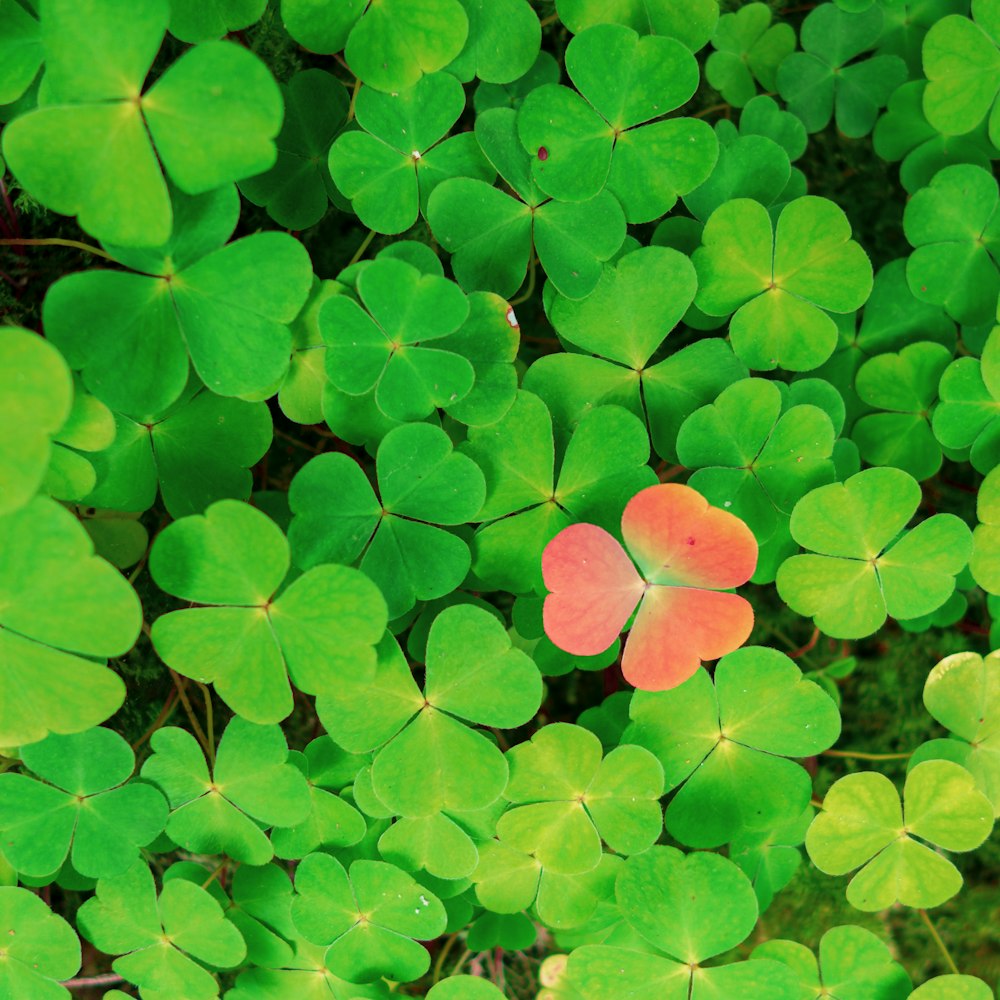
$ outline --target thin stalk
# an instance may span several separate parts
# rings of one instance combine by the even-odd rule
[[[942,955],[947,966],[954,975],[960,975],[959,970],[949,951],[925,909],[918,909],[921,918]]]
[[[205,889],[217,878],[227,865],[228,861],[226,860],[219,864],[201,884],[201,888]]]
[[[110,254],[99,248],[79,241],[54,237],[52,238],[28,239],[24,238],[8,239],[0,239],[0,245],[19,246],[60,246],[78,249],[103,258],[110,261],[114,259]]]
[[[912,756],[912,752],[900,753],[870,753],[858,751],[850,751],[829,750],[821,752],[821,755],[851,759],[857,759],[874,761],[893,760],[903,760],[908,759]]]
[[[458,939],[457,933],[451,935],[445,942],[441,948],[435,961],[432,973],[432,984],[436,984],[441,978],[444,967],[444,963],[452,948]]]
[[[168,667],[179,696],[195,735],[203,748],[207,756],[211,756],[208,741],[198,721],[186,692],[184,684],[180,676],[173,669]]]
[[[152,724],[147,730],[136,742],[131,745],[134,752],[151,737],[153,733],[163,726],[175,709],[178,701],[177,693],[177,689],[173,688],[169,693],[167,698],[159,714]]]
[[[527,285],[526,290],[523,294],[510,301],[510,306],[513,307],[521,304],[529,299],[535,291],[536,258],[533,253],[530,259]]]
[[[214,771],[215,759],[214,721],[211,692],[207,686],[201,682],[195,681],[195,682],[202,692],[205,708],[207,745],[210,766]]]
[[[68,989],[87,989],[95,987],[114,985],[125,981],[122,976],[112,973],[89,977],[81,977],[61,982],[62,986]]]
[[[370,245],[375,235],[375,230],[371,229],[347,265],[349,267],[358,262]]]

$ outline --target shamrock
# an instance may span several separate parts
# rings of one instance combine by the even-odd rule
[[[782,62],[777,71],[777,89],[788,105],[788,109],[800,117],[809,132],[816,132],[826,127],[835,114],[837,129],[848,137],[857,138],[868,134],[875,123],[879,108],[883,107],[894,90],[907,79],[907,67],[903,60],[893,55],[877,55],[861,61],[855,58],[876,45],[884,19],[880,9],[872,8],[862,14],[845,12],[830,4],[822,4],[813,10],[802,23],[800,40],[803,51],[791,53]]]
[[[355,103],[356,120],[362,129],[343,132],[329,149],[329,168],[334,182],[365,225],[379,232],[395,234],[410,228],[427,205],[428,197],[440,181],[449,176],[475,177],[492,182],[493,172],[471,133],[462,133],[442,141],[463,112],[466,99],[461,84],[450,73],[434,73],[424,76],[410,88],[390,95],[365,86],[359,91]]]
[[[945,657],[930,672],[924,686],[923,696],[924,704],[930,714],[951,732],[951,738],[934,740],[917,749],[911,761],[911,767],[925,760],[941,758],[953,760],[967,769],[976,780],[977,787],[992,802],[996,815],[1000,816],[1000,742],[997,738],[997,722],[1000,717],[1000,653],[994,652],[985,657],[972,652],[961,652]]]
[[[819,942],[819,961],[810,949],[793,941],[775,939],[756,946],[751,959],[772,959],[786,965],[797,975],[803,996],[877,995],[881,1000],[907,1000],[911,995],[912,984],[904,968],[894,960],[886,944],[870,931],[854,925],[831,927]]]
[[[67,1000],[72,994],[56,981],[71,979],[79,969],[81,960],[80,944],[76,934],[64,919],[53,912],[43,900],[28,889],[3,885],[0,889],[0,935],[3,943],[0,947],[0,995],[7,997],[31,997],[40,1000]]]
[[[955,851],[972,851],[988,837],[993,827],[993,806],[976,788],[972,774],[952,761],[932,760],[917,764],[906,777],[902,809],[897,792],[889,779],[876,772],[856,772],[838,780],[826,795],[821,813],[814,819],[806,838],[806,848],[814,864],[826,874],[841,875],[860,868],[847,886],[847,901],[856,908],[868,912],[885,909],[898,901],[907,906],[928,908],[940,905],[957,893],[963,880],[956,867],[933,848]]]
[[[170,18],[168,0],[148,0],[139,12],[129,0],[48,0],[42,8],[41,33],[46,59],[46,102],[14,120],[4,130],[3,151],[13,173],[32,195],[55,212],[77,216],[80,226],[98,239],[121,246],[155,247],[170,238],[172,211],[163,168],[176,187],[195,196],[269,168],[275,160],[274,140],[282,121],[281,94],[266,65],[248,50],[233,43],[211,41],[188,50],[143,94],[142,87]]]
[[[239,196],[231,185],[195,197],[174,192],[175,229],[169,241],[142,251],[109,246],[113,259],[136,272],[97,270],[68,275],[50,287],[42,306],[46,333],[75,369],[82,369],[85,386],[113,409],[137,419],[160,414],[180,397],[189,383],[189,362],[209,389],[223,396],[244,396],[267,391],[287,373],[291,343],[288,327],[307,297],[313,276],[305,247],[285,233],[257,233],[224,246],[239,220]]]
[[[329,206],[329,192],[332,185],[327,159],[331,144],[345,122],[349,104],[345,89],[335,76],[320,69],[308,69],[294,75],[282,91],[285,107],[285,118],[276,142],[278,152],[276,162],[267,172],[242,180],[239,186],[242,193],[253,203],[265,207],[272,219],[281,226],[296,230],[307,228],[321,221]]]
[[[732,862],[716,854],[701,852],[686,855],[672,847],[656,846],[627,860],[616,877],[615,896],[626,923],[640,936],[635,949],[589,943],[572,950],[566,969],[567,981],[590,1000],[606,1000],[652,990],[663,1000],[680,1000],[700,996],[765,996],[779,1000],[797,1000],[800,995],[793,973],[776,962],[764,960],[704,968],[704,961],[738,946],[751,932],[757,921],[757,903],[748,879]]]
[[[0,338],[0,515],[6,514],[24,505],[43,485],[53,453],[52,440],[70,417],[74,396],[72,375],[61,354],[46,341],[27,330],[17,327],[3,328]]]
[[[623,653],[622,667],[626,680],[645,691],[674,688],[696,672],[702,659],[715,659],[743,644],[753,624],[753,610],[744,598],[714,588],[735,587],[751,577],[758,550],[753,534],[739,518],[710,505],[693,488],[676,484],[657,484],[640,491],[627,503],[622,516],[622,533],[627,547],[642,569],[641,576],[624,549],[608,532],[592,524],[573,524],[554,537],[541,556],[544,582],[551,592],[544,601],[545,634],[559,647],[584,656],[602,651],[614,641],[638,605],[638,611]]]
[[[694,412],[683,423],[677,437],[678,462],[695,471],[687,484],[704,495],[714,506],[721,507],[743,520],[753,531],[759,544],[768,540],[781,516],[790,514],[796,502],[812,489],[835,479],[832,455],[836,432],[828,414],[812,404],[784,405],[777,384],[763,379],[744,379],[726,388],[713,403]]]
[[[601,842],[622,854],[639,854],[655,842],[663,828],[659,799],[663,790],[662,769],[652,754],[640,747],[617,747],[602,760],[601,741],[582,727],[553,723],[507,753],[511,776],[503,796],[514,805],[498,821],[497,832],[504,845],[533,855],[543,868],[556,874],[575,875],[595,869],[602,858]]]
[[[143,998],[158,1000],[182,996],[191,1000],[211,1000],[220,994],[216,979],[200,962],[219,968],[233,968],[246,956],[246,946],[237,928],[225,920],[219,904],[205,889],[181,878],[166,881],[159,896],[147,864],[140,858],[124,873],[99,880],[96,893],[79,908],[77,920],[81,933],[101,951],[118,956],[111,967],[125,979],[139,986]]]
[[[361,468],[344,454],[324,454],[309,461],[294,477],[288,498],[294,516],[288,533],[297,565],[307,569],[326,563],[351,563],[360,557],[360,569],[382,589],[391,619],[411,609],[416,601],[442,597],[460,584],[469,570],[471,559],[466,541],[436,525],[459,524],[475,518],[483,503],[485,484],[479,467],[466,455],[454,452],[450,439],[440,428],[418,422],[396,428],[385,436],[376,455],[376,475],[381,495],[379,499]]]
[[[585,202],[607,188],[621,201],[628,222],[646,222],[661,216],[675,203],[677,196],[697,186],[708,174],[716,158],[716,145],[709,126],[692,118],[653,122],[688,101],[698,84],[698,65],[687,46],[673,38],[658,35],[640,36],[624,25],[598,24],[578,33],[569,43],[565,56],[567,72],[579,92],[558,84],[536,87],[524,100],[516,121],[521,142],[531,155],[531,177],[542,191],[560,201]],[[630,86],[633,78],[645,81],[642,89]]]
[[[598,406],[582,417],[564,452],[557,477],[551,418],[545,405],[535,395],[521,390],[513,407],[501,421],[487,427],[470,429],[468,440],[462,449],[483,471],[486,482],[486,498],[476,517],[485,523],[473,538],[473,572],[491,587],[522,593],[543,589],[540,568],[541,552],[552,537],[573,521],[592,521],[614,530],[629,497],[656,480],[648,466],[649,448],[646,432],[637,418],[620,407]],[[610,438],[618,442],[614,452],[608,452],[604,445]]]
[[[916,511],[921,499],[920,487],[909,474],[893,467],[867,469],[842,482],[817,488],[800,500],[792,514],[790,526],[793,539],[813,553],[792,556],[781,565],[776,580],[779,596],[798,613],[813,617],[819,629],[835,637],[856,638],[869,635],[881,626],[888,615],[905,619],[927,614],[944,604],[955,589],[955,575],[965,567],[971,551],[971,534],[962,519],[950,514],[934,514],[909,531],[900,533]]]
[[[770,370],[777,366],[797,372],[816,368],[832,354],[837,342],[837,326],[828,313],[848,313],[863,304],[872,288],[872,268],[865,252],[851,237],[851,227],[842,210],[826,199],[806,195],[787,204],[773,225],[765,207],[745,197],[728,201],[715,211],[704,226],[703,244],[692,257],[699,278],[695,304],[709,315],[724,316],[736,311],[730,322],[730,335],[736,355],[751,369]]]
[[[369,983],[384,977],[404,983],[420,978],[430,966],[430,954],[413,939],[431,940],[444,932],[448,918],[440,900],[403,871],[383,861],[355,860],[348,871],[335,859],[325,854],[311,854],[298,865],[295,877],[296,894],[292,904],[292,917],[298,931],[310,942],[328,947],[323,963],[335,975],[353,982]]]
[[[955,136],[970,133],[989,114],[989,136],[995,147],[1000,145],[1000,111],[996,102],[1000,87],[1000,34],[997,29],[1000,7],[997,0],[972,0],[972,19],[953,14],[936,21],[928,32],[923,44],[923,64],[928,83],[924,96],[924,109],[928,122],[942,133]]]
[[[1000,214],[997,209],[1000,198],[996,179],[986,170],[972,164],[955,164],[939,171],[926,187],[917,192],[906,206],[903,221],[906,238],[915,249],[907,263],[907,279],[914,296],[923,301],[944,306],[950,316],[960,323],[977,324],[991,321],[1000,289]]]
[[[615,198],[605,191],[579,204],[556,201],[542,193],[531,176],[530,157],[516,136],[517,113],[509,108],[496,108],[477,115],[475,135],[480,147],[514,195],[499,190],[480,179],[465,176],[444,180],[434,191],[427,204],[427,219],[438,240],[453,254],[452,264],[458,281],[467,290],[486,288],[508,297],[523,283],[533,247],[550,280],[559,291],[574,299],[586,296],[602,277],[603,263],[619,250],[625,237],[625,218]]]
[[[733,106],[742,107],[756,95],[756,80],[767,92],[776,90],[775,75],[780,64],[795,48],[795,30],[786,23],[772,25],[772,11],[765,3],[754,2],[721,17],[713,35],[712,43],[716,51],[711,54],[705,64],[705,75],[709,83],[722,93],[723,98]]]
[[[190,733],[175,727],[165,727],[154,733],[151,742],[154,753],[142,766],[142,777],[159,788],[169,800],[171,812],[165,831],[175,843],[197,853],[225,853],[235,860],[254,865],[266,864],[274,854],[272,846],[261,827],[294,826],[307,818],[312,810],[308,786],[301,772],[287,761],[288,748],[279,726],[261,726],[234,715],[220,739],[211,777],[201,748]]]
[[[213,682],[221,698],[252,723],[276,723],[287,716],[294,705],[288,677],[302,690],[313,695],[334,685],[346,674],[371,677],[375,660],[374,646],[386,626],[386,610],[377,587],[359,571],[343,566],[318,566],[293,580],[276,598],[290,567],[289,545],[281,531],[266,515],[241,502],[224,500],[210,506],[204,514],[176,520],[159,534],[150,553],[150,571],[160,587],[168,593],[205,606],[171,612],[156,619],[151,638],[161,658],[176,671],[204,682]]]
[[[508,728],[519,726],[533,716],[541,700],[541,680],[533,661],[521,650],[513,649],[505,628],[492,614],[472,605],[454,605],[440,612],[431,625],[427,641],[424,689],[421,693],[396,642],[388,636],[381,645],[374,687],[381,692],[378,704],[370,702],[371,683],[344,683],[317,698],[317,712],[336,744],[355,753],[378,749],[371,770],[371,787],[378,800],[396,815],[419,819],[436,813],[485,809],[499,798],[507,784],[508,764],[495,744],[465,723]]]
[[[808,805],[813,783],[805,769],[785,758],[812,756],[830,747],[840,734],[840,716],[832,700],[816,685],[804,680],[797,666],[785,655],[767,647],[748,647],[723,656],[716,668],[714,686],[706,671],[700,670],[673,690],[657,692],[638,691],[629,710],[632,720],[622,739],[649,749],[665,768],[667,789],[680,788],[665,811],[666,830],[683,843],[695,847],[717,847],[744,830],[762,830],[799,815]]]
[[[162,831],[167,819],[166,802],[156,789],[138,782],[127,783],[135,766],[134,754],[123,738],[110,729],[96,728],[68,736],[54,734],[22,750],[22,762],[43,781],[10,772],[0,775],[0,829],[4,853],[20,873],[43,878],[56,872],[70,854],[74,870],[90,879],[119,874],[130,867],[140,847],[149,843]]]
[[[39,741],[49,733],[79,733],[105,720],[121,706],[126,691],[120,678],[99,661],[103,657],[122,655],[132,647],[139,633],[142,617],[140,603],[133,589],[112,566],[94,555],[93,543],[84,529],[67,509],[48,497],[36,497],[0,521],[0,635],[0,660],[5,664],[0,679],[0,747],[14,747]]]

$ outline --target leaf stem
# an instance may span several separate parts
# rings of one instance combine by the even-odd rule
[[[68,989],[87,989],[95,987],[118,984],[126,981],[122,976],[112,973],[89,977],[80,977],[64,981],[59,984]]]
[[[207,757],[211,760],[215,756],[198,721],[186,692],[184,682],[177,672],[168,667],[181,701],[193,730]]]
[[[445,961],[447,957],[458,938],[458,934],[456,933],[448,937],[441,948],[435,961],[432,973],[432,985],[437,983],[441,978]]]
[[[534,292],[535,284],[536,258],[533,253],[530,258],[527,285],[525,292],[509,302],[510,307],[517,306],[528,300]]]
[[[359,261],[370,245],[375,235],[375,230],[371,229],[346,266],[350,267]]]
[[[925,909],[918,909],[921,918],[942,955],[947,966],[954,975],[960,975],[959,970],[943,940],[937,930]]]
[[[211,882],[217,878],[229,862],[227,858],[219,864],[201,884],[201,889],[207,889]]]
[[[730,108],[730,104],[726,102],[721,102],[707,107],[689,117],[700,119],[708,115],[718,111],[726,110]]]
[[[211,690],[203,683],[195,680],[195,682],[202,692],[205,706],[207,746],[209,757],[209,763],[213,770],[215,765],[215,750],[214,723]]]
[[[553,14],[543,19],[540,23],[540,27],[543,28],[558,21],[560,16],[556,13]]]
[[[856,759],[876,761],[889,760],[899,760],[908,759],[912,756],[913,752],[899,753],[870,753],[858,751],[848,751],[828,750],[820,752],[822,756],[828,756],[852,759]]]
[[[357,97],[362,83],[361,79],[356,77],[353,87],[348,111],[346,119],[347,124],[355,118],[355,106]],[[345,67],[349,69],[344,62]]]
[[[163,726],[175,709],[178,701],[177,694],[177,689],[173,688],[169,693],[159,714],[152,724],[147,730],[135,743],[131,744],[132,750],[135,751],[147,741],[152,735],[156,731]]]
[[[0,245],[15,246],[63,246],[82,250],[110,261],[115,260],[112,256],[100,248],[75,240],[52,237],[52,238],[28,239],[24,238],[8,239],[0,239]]]

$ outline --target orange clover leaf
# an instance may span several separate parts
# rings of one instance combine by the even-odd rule
[[[686,485],[656,484],[637,493],[625,507],[622,518],[623,547],[611,534],[592,524],[577,523],[561,531],[547,545],[542,556],[543,579],[550,593],[545,597],[543,613],[545,633],[556,646],[575,655],[595,655],[610,646],[638,605],[639,609],[625,645],[621,666],[625,679],[638,688],[651,691],[675,688],[695,673],[702,661],[716,659],[740,647],[749,636],[754,620],[751,604],[736,594],[719,591],[745,583],[756,569],[757,544],[752,532],[737,516],[710,505],[701,494]]]

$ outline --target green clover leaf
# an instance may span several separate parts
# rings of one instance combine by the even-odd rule
[[[868,995],[884,1000],[906,1000],[911,994],[912,983],[904,968],[894,960],[886,944],[870,931],[854,925],[831,927],[819,942],[819,961],[810,949],[793,941],[775,939],[757,946],[750,957],[754,960],[771,958],[787,966],[798,976],[802,997]]]
[[[556,7],[560,20],[572,33],[579,33],[594,25],[607,23],[627,25],[639,33],[663,35],[678,39],[693,52],[697,52],[710,40],[719,19],[719,0],[610,0],[557,0]]]
[[[475,109],[478,115],[499,107],[517,110],[529,92],[539,85],[557,83],[561,75],[559,64],[551,53],[541,50],[533,63],[523,75],[506,84],[494,84],[484,81],[477,86],[473,97]]]
[[[826,199],[806,195],[785,205],[775,225],[761,204],[745,198],[728,201],[712,214],[705,226],[701,246],[693,255],[699,285],[694,304],[710,315],[725,316],[735,311],[729,326],[735,354],[751,369],[768,370],[779,367],[798,372],[816,368],[831,356],[837,342],[837,326],[828,313],[847,313],[863,305],[873,285],[871,265],[864,250],[851,238],[850,224],[841,209]]]
[[[504,845],[533,855],[544,869],[563,875],[583,874],[596,868],[602,857],[602,840],[620,854],[638,854],[655,843],[663,827],[659,799],[663,791],[662,769],[653,755],[640,747],[620,746],[603,758],[600,742],[592,733],[578,726],[555,722],[534,735],[531,740],[508,751],[510,778],[504,796],[513,805],[498,821],[497,832]]]
[[[55,873],[69,855],[75,870],[90,879],[119,874],[130,868],[139,848],[151,842],[164,828],[168,812],[162,795],[150,785],[128,782],[135,765],[134,754],[126,741],[111,729],[97,728],[66,736],[55,734],[22,750],[22,761],[40,780],[19,774],[0,774],[0,832],[5,855],[18,871],[41,878]]]
[[[80,226],[98,239],[123,246],[155,246],[169,240],[173,215],[163,170],[184,193],[196,195],[270,168],[276,158],[274,139],[280,128],[283,110],[280,92],[266,65],[245,48],[230,42],[206,42],[187,51],[143,94],[142,87],[168,23],[169,9],[166,0],[149,0],[138,13],[128,0],[48,0],[42,10],[41,33],[46,55],[45,104],[16,118],[3,131],[3,153],[13,173],[33,196],[57,213],[77,216]]]
[[[15,2],[8,2],[0,5],[0,75],[0,105],[11,104],[20,98],[30,86],[43,62],[44,52],[37,19],[26,9]]]
[[[327,947],[324,963],[335,975],[354,982],[369,983],[384,977],[405,983],[420,978],[430,966],[430,954],[414,940],[431,940],[444,932],[448,917],[440,900],[406,873],[389,863],[371,860],[355,860],[348,871],[330,855],[312,854],[301,862],[296,871],[292,917],[297,929],[310,942]]]
[[[584,298],[601,278],[604,263],[620,249],[626,233],[625,217],[614,197],[606,191],[580,203],[554,201],[541,192],[532,178],[529,157],[516,134],[517,112],[509,108],[497,108],[477,115],[475,135],[480,147],[514,194],[509,194],[473,177],[445,179],[427,202],[427,219],[438,240],[452,253],[455,276],[464,289],[487,289],[508,297],[523,283],[533,248],[553,285],[569,298]]]
[[[910,994],[910,1000],[994,1000],[994,995],[990,987],[979,978],[965,975],[944,975],[927,981]]]
[[[776,894],[789,884],[800,867],[802,858],[800,849],[814,814],[814,809],[810,805],[797,817],[764,832],[747,830],[734,837],[730,843],[729,856],[743,871],[751,879],[761,914],[770,906]]]
[[[141,775],[165,794],[172,810],[165,830],[174,842],[196,853],[223,854],[251,865],[265,865],[274,855],[271,842],[261,829],[273,826],[295,826],[308,818],[312,807],[307,780],[293,764],[287,762],[288,747],[279,726],[261,726],[236,716],[229,723],[219,744],[211,777],[201,748],[193,736],[177,727],[160,728],[150,740],[154,753],[143,765]]]
[[[253,487],[250,468],[266,453],[272,442],[272,421],[266,403],[219,397],[192,380],[177,401],[161,412],[141,415],[136,419],[119,412],[114,414],[115,437],[112,444],[92,457],[98,485],[85,495],[88,505],[122,511],[146,511],[153,505],[159,491],[168,512],[175,517],[202,513],[208,506],[223,499],[247,500]]]
[[[996,0],[972,0],[972,20],[955,14],[941,18],[932,25],[923,42],[923,64],[928,83],[924,96],[924,109],[928,122],[940,132],[950,135],[961,135],[973,131],[989,114],[989,136],[995,146],[1000,146],[1000,111],[995,101],[1000,89],[1000,6]]]
[[[259,20],[266,7],[266,0],[190,0],[170,0],[170,14],[168,29],[172,35],[185,42],[199,42],[219,38],[230,33],[247,27]]]
[[[277,159],[269,171],[240,181],[240,191],[254,204],[264,207],[278,225],[294,230],[305,229],[318,223],[325,215],[330,203],[329,192],[332,185],[327,159],[331,144],[345,123],[349,105],[349,99],[341,82],[331,74],[319,69],[307,69],[294,75],[282,91],[285,107],[285,116],[281,131],[276,139]]]
[[[447,69],[465,83],[475,78],[496,85],[512,83],[526,74],[534,64],[539,54],[541,39],[541,29],[537,14],[526,0],[460,0],[468,18],[469,30],[463,49]]]
[[[649,749],[664,767],[667,789],[680,788],[666,809],[665,824],[669,833],[691,847],[715,847],[729,841],[743,830],[762,830],[799,815],[808,805],[813,784],[806,771],[787,757],[807,757],[830,747],[840,734],[840,720],[835,704],[818,686],[804,680],[797,666],[784,654],[766,647],[745,647],[722,658],[716,668],[714,685],[704,669],[675,689],[659,692],[636,692],[630,710],[632,722],[622,739]]]
[[[475,518],[483,504],[485,485],[480,469],[467,455],[456,453],[446,433],[434,425],[417,423],[399,426],[386,435],[376,453],[376,473],[381,501],[358,464],[343,454],[325,454],[312,459],[296,475],[288,495],[294,516],[288,533],[297,565],[307,569],[326,563],[352,563],[360,557],[360,569],[382,589],[391,619],[410,611],[417,600],[431,600],[448,594],[462,582],[472,564],[468,546],[460,537],[436,525],[458,525]]]
[[[428,635],[424,692],[420,692],[396,642],[388,636],[382,645],[373,689],[380,691],[377,705],[372,703],[369,683],[346,682],[319,697],[316,710],[333,739],[344,748],[358,753],[380,748],[371,769],[371,787],[378,800],[394,813],[407,818],[422,818],[444,810],[451,812],[484,809],[497,801],[507,784],[508,764],[496,745],[464,723],[513,728],[532,718],[541,700],[541,680],[533,661],[523,652],[513,648],[504,627],[492,614],[470,604],[445,608],[433,621]]]
[[[171,238],[160,246],[140,251],[109,247],[114,259],[133,271],[95,270],[68,275],[50,287],[42,310],[47,334],[75,369],[82,369],[85,386],[111,408],[138,419],[160,413],[180,397],[189,381],[189,362],[209,389],[222,396],[266,395],[288,370],[291,340],[288,327],[306,300],[313,278],[308,254],[299,242],[283,232],[258,233],[225,245],[239,217],[239,198],[234,188],[227,186],[195,198],[174,192],[176,227]]]
[[[67,1000],[71,993],[56,981],[71,979],[79,969],[81,957],[79,939],[69,924],[51,910],[41,898],[27,889],[5,885],[0,887],[0,934],[4,943],[2,949],[3,959],[0,963],[0,995],[11,997],[30,997],[40,1000]]]
[[[555,451],[551,418],[543,401],[522,389],[508,414],[494,425],[471,429],[463,450],[484,472],[487,496],[475,519],[485,522],[473,538],[473,572],[490,587],[515,593],[544,592],[541,576],[541,552],[552,537],[573,521],[590,521],[617,533],[625,504],[636,492],[656,481],[648,466],[649,448],[646,432],[637,418],[620,407],[598,406],[582,417],[562,455],[557,477],[555,473]],[[610,453],[604,444],[613,438],[618,444]]]
[[[586,202],[607,187],[622,203],[627,221],[636,223],[654,220],[672,207],[677,197],[702,183],[714,164],[718,149],[708,125],[692,119],[653,122],[687,102],[698,84],[698,66],[689,49],[676,39],[659,35],[640,36],[624,25],[602,24],[585,29],[572,39],[566,51],[566,69],[578,92],[557,84],[538,87],[526,97],[516,118],[520,140],[531,155],[531,177],[541,190],[560,201]],[[642,79],[641,88],[632,83]]]
[[[678,462],[695,471],[687,482],[716,506],[726,509],[746,522],[761,544],[773,534],[779,519],[790,514],[796,502],[813,488],[835,481],[832,455],[836,432],[829,416],[817,406],[806,403],[786,407],[776,383],[754,378],[733,383],[716,398],[715,402],[692,413],[681,426],[677,439]]]
[[[1000,654],[994,652],[985,657],[971,652],[962,652],[945,657],[931,671],[924,686],[923,699],[928,712],[952,733],[952,737],[944,740],[934,740],[915,751],[910,767],[927,759],[941,758],[955,760],[972,774],[980,791],[992,802],[996,815],[1000,816],[1000,673]]]
[[[847,886],[847,899],[855,908],[868,912],[884,909],[898,901],[907,906],[925,908],[937,906],[953,896],[962,885],[962,877],[952,863],[934,850],[933,846],[952,851],[972,851],[988,837],[993,825],[993,805],[977,790],[971,773],[951,761],[933,760],[915,766],[906,777],[902,809],[897,792],[889,779],[876,772],[861,772],[847,775],[832,786],[806,837],[806,848],[815,866],[829,875],[843,875],[860,868]]]
[[[0,657],[4,664],[0,686],[0,747],[14,747],[39,741],[49,733],[78,733],[104,721],[121,706],[126,691],[120,678],[100,662],[100,658],[122,655],[132,647],[140,631],[142,611],[134,590],[111,565],[96,556],[90,536],[69,511],[48,497],[37,497],[0,521],[0,633]]]
[[[276,598],[290,567],[289,545],[280,529],[264,514],[238,501],[223,500],[210,506],[204,513],[175,521],[159,534],[150,553],[150,570],[158,585],[168,593],[204,606],[167,613],[156,619],[151,637],[159,656],[178,672],[204,682],[213,682],[221,698],[250,722],[275,723],[286,717],[294,707],[289,679],[301,690],[314,695],[338,684],[345,675],[371,677],[375,662],[374,648],[387,622],[385,606],[377,587],[362,573],[346,566],[322,565],[296,578]]]
[[[996,179],[986,170],[971,164],[955,164],[939,171],[926,187],[917,192],[907,204],[903,218],[905,237],[915,249],[907,261],[907,279],[914,296],[923,301],[943,306],[951,317],[960,323],[973,325],[992,321],[1000,288],[1000,214],[996,211],[1000,198]]]
[[[823,486],[806,495],[794,508],[790,526],[793,538],[812,553],[792,556],[782,564],[775,579],[780,597],[797,612],[813,618],[822,632],[842,639],[867,636],[882,626],[888,614],[900,619],[917,618],[942,606],[954,592],[956,576],[965,566],[971,553],[971,534],[964,522],[953,514],[935,514],[907,532],[902,530],[916,511],[922,497],[917,483],[909,474],[892,467],[867,469],[840,483]]]
[[[977,498],[977,515],[979,522],[973,533],[973,551],[970,561],[969,568],[977,584],[991,594],[1000,593],[1000,532],[997,527],[1000,522],[1000,475],[991,472],[981,484]]]
[[[441,980],[432,987],[427,994],[427,1000],[503,1000],[503,995],[497,987],[488,980],[472,976],[460,975]]]
[[[329,168],[334,182],[365,225],[381,233],[396,234],[410,228],[427,205],[428,199],[437,184],[447,177],[462,176],[491,182],[495,174],[472,135],[466,132],[444,139],[462,113],[466,99],[461,85],[454,76],[444,72],[425,75],[409,89],[390,94],[365,86],[359,91],[355,104],[357,121],[362,129],[343,132],[329,149]]]
[[[733,106],[742,107],[756,95],[756,81],[766,91],[776,90],[776,75],[779,65],[795,48],[795,30],[786,23],[772,25],[772,11],[765,3],[753,2],[720,18],[711,41],[715,50],[708,58],[705,65],[706,80],[721,93],[724,99]]]
[[[5,515],[27,503],[44,483],[54,452],[51,442],[70,417],[75,399],[72,376],[60,352],[40,336],[18,327],[4,327],[0,336],[0,515]]]
[[[876,55],[863,60],[856,58],[876,45],[882,29],[883,17],[880,8],[872,8],[862,14],[845,12],[830,4],[820,4],[802,22],[800,41],[803,51],[790,54],[782,62],[777,71],[777,89],[791,111],[800,117],[810,133],[823,130],[834,116],[837,127],[847,137],[857,138],[867,135],[874,125],[880,108],[884,107],[893,91],[907,80],[907,67],[903,60],[893,55]]]
[[[939,382],[952,357],[952,352],[942,345],[929,342],[915,342],[894,353],[881,354],[865,362],[858,370],[855,382],[856,391],[862,401],[880,411],[861,417],[854,426],[852,436],[864,461],[874,466],[893,466],[907,472],[918,480],[931,478],[941,466],[942,454],[931,428],[930,413],[937,399]]]
[[[99,880],[96,893],[79,908],[77,920],[82,935],[104,953],[121,956],[111,964],[115,972],[136,985],[149,1000],[178,995],[195,1000],[212,1000],[220,994],[216,978],[199,963],[227,969],[237,966],[246,955],[246,946],[237,928],[227,921],[217,901],[204,889],[182,878],[166,881],[159,896],[147,863],[139,859],[125,873]]]

